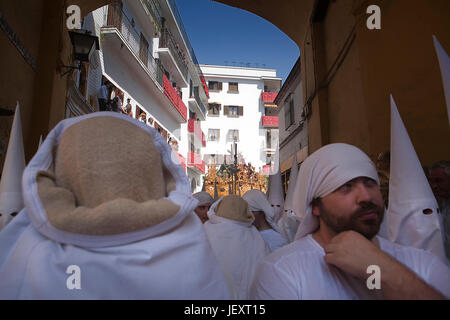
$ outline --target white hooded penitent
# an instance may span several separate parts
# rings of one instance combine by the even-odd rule
[[[391,152],[389,194],[389,203],[385,219],[389,232],[390,240],[397,243],[426,250],[432,252],[446,262],[443,241],[438,213],[438,205],[404,125],[394,100],[391,94],[390,100],[391,104]]]
[[[269,177],[268,200],[271,205],[274,209],[275,214],[274,221],[278,222],[282,215],[284,206],[284,202],[283,187],[282,182],[281,173],[278,167],[275,173],[271,174]]]
[[[219,199],[213,204],[208,212],[209,220],[203,225],[212,248],[223,271],[230,276],[234,294],[237,299],[248,299],[248,295],[250,286],[258,265],[266,255],[270,253],[270,249],[266,244],[259,232],[252,224],[254,218],[253,214],[249,211],[247,202],[240,197],[234,195],[230,195]]]
[[[284,210],[281,219],[279,219],[278,224],[283,231],[283,233],[290,243],[293,241],[300,222],[297,218],[294,209],[294,202],[297,197],[298,199],[298,192],[296,188],[296,182],[298,178],[298,168],[297,157],[294,153],[293,161],[290,173],[288,190],[284,204]]]
[[[189,181],[178,161],[173,161],[171,148],[155,129],[130,117],[112,112],[100,112],[61,121],[48,135],[36,154],[25,169],[22,181],[25,207],[0,234],[0,299],[230,299],[230,293],[223,274],[209,245],[200,221],[193,211],[199,202],[191,196]]]
[[[20,115],[20,107],[18,101],[17,104],[9,141],[5,160],[0,183],[0,229],[1,231],[24,206],[22,196],[22,183],[21,185],[23,171],[25,167],[25,161],[23,144],[21,120]]]
[[[435,49],[439,62],[445,98],[446,102],[448,119],[450,125],[450,58],[437,39],[433,34],[433,40]]]

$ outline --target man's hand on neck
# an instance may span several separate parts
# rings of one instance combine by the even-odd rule
[[[346,231],[333,236],[330,233],[318,230],[313,234],[313,238],[324,248],[325,254],[324,258],[325,262],[338,268],[347,273],[360,279],[365,282],[368,278],[367,267],[374,264],[380,268],[381,276],[381,289],[385,299],[446,299],[437,291],[428,285],[405,266],[381,250],[375,236],[371,241],[355,231]]]

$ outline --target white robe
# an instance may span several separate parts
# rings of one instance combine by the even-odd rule
[[[261,234],[266,243],[268,244],[272,252],[288,244],[288,242],[284,236],[278,232],[272,229],[266,229],[268,230],[264,230],[260,231]]]
[[[278,250],[265,258],[259,267],[250,291],[250,299],[271,300],[269,299],[294,300],[298,299],[305,300],[318,300],[323,299],[330,300],[353,299],[382,299],[380,290],[368,290],[365,282],[349,275],[335,267],[327,264],[324,260],[325,251],[314,239],[310,234]],[[423,280],[449,298],[450,294],[450,270],[439,258],[424,250],[399,245],[377,236],[381,249],[411,269]]]
[[[23,180],[23,186],[25,207],[0,234],[0,299],[230,299],[230,293],[223,274],[209,245],[201,223],[192,211],[198,203],[190,194],[189,181],[180,165],[172,161],[172,153],[169,146],[155,130],[126,116],[115,113],[102,112],[65,120],[60,123],[51,132],[25,170]],[[151,227],[133,232],[104,236],[82,235],[59,230],[53,227],[49,222],[37,191],[36,174],[42,170],[47,170],[52,162],[53,150],[65,129],[84,119],[104,116],[119,118],[132,123],[146,131],[152,136],[161,156],[163,165],[169,170],[176,182],[176,190],[171,191],[167,199],[180,207],[179,211],[173,216],[162,222]],[[79,281],[80,287],[75,286]]]
[[[235,294],[237,299],[248,299],[249,288],[258,265],[266,255],[270,253],[270,249],[263,239],[258,230],[250,223],[236,221],[215,215],[214,209],[217,205],[219,201],[213,204],[208,214],[209,220],[203,225],[214,252],[223,271],[230,275]]]

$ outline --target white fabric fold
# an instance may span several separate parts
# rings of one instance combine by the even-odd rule
[[[264,193],[259,190],[254,189],[248,191],[243,195],[243,199],[247,201],[250,211],[263,211],[265,215],[266,220],[273,229],[282,235],[282,231],[279,227],[274,220],[275,218],[275,212],[273,208],[268,201]]]
[[[249,222],[238,221],[229,219],[216,215],[216,208],[223,199],[222,197],[212,205],[208,213],[209,220],[203,225],[210,243],[220,265],[224,273],[230,276],[232,283],[233,291],[237,299],[248,299],[249,289],[258,265],[266,255],[270,253],[270,249],[263,239],[258,230]]]

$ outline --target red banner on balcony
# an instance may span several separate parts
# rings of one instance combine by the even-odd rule
[[[277,96],[277,93],[267,92],[262,92],[261,96],[262,98],[263,103],[273,103]]]
[[[190,119],[189,121],[188,119],[188,132],[193,133],[194,133],[198,140],[203,142],[203,138],[204,134],[203,133],[200,126],[200,123],[194,119]]]
[[[178,112],[180,113],[184,120],[187,120],[187,108],[175,90],[166,76],[167,75],[163,75],[163,82],[164,92]]]
[[[265,127],[278,127],[278,116],[262,116],[262,126]]]
[[[206,164],[201,158],[199,155],[193,152],[189,152],[188,155],[188,166],[194,167],[201,171],[201,172],[205,173],[205,168]]]
[[[203,75],[201,75],[201,79],[203,86],[205,92],[208,99],[209,99],[209,93],[208,88],[206,84],[206,82]]]

